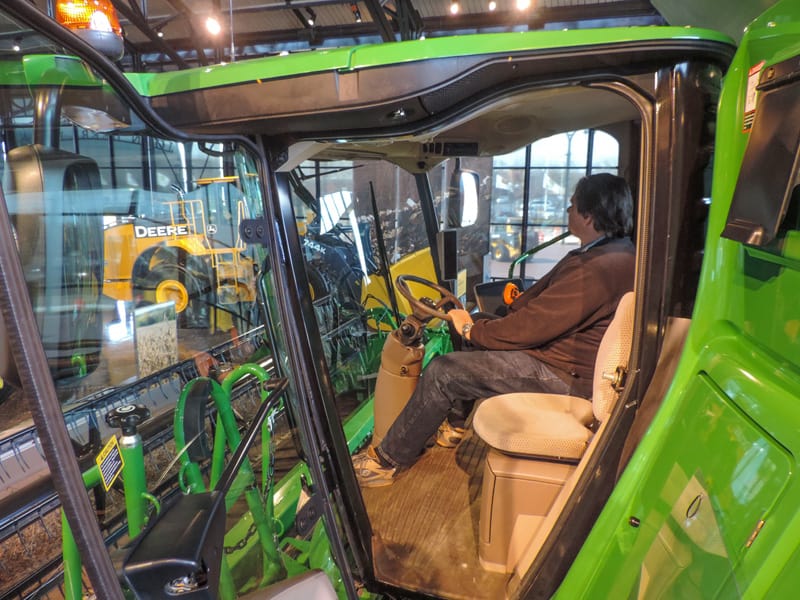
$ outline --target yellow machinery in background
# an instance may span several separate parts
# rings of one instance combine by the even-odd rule
[[[209,327],[226,331],[234,325],[226,306],[242,302],[253,302],[256,295],[256,262],[246,254],[247,247],[239,233],[239,223],[249,215],[249,207],[238,186],[238,176],[199,179],[192,198],[185,198],[180,191],[177,198],[160,193],[142,193],[133,199],[127,215],[108,218],[104,234],[105,267],[103,293],[112,299],[142,303],[159,303],[173,301],[184,327]]]
[[[436,280],[436,274],[432,257],[429,249],[425,248],[406,255],[390,267],[389,280],[394,282],[398,275],[412,273],[426,279]],[[391,306],[390,294],[385,279],[375,274],[371,274],[362,289],[362,304],[366,309]],[[396,298],[398,309],[402,315],[410,314],[411,308],[408,302],[403,296],[398,294]]]

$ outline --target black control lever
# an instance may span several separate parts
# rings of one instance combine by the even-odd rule
[[[137,426],[142,422],[147,420],[150,416],[150,411],[146,406],[135,404],[128,404],[117,407],[106,413],[105,418],[107,424],[113,428],[121,428],[123,435],[128,436],[136,435],[137,431]]]

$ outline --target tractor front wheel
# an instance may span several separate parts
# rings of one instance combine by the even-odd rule
[[[152,303],[174,302],[179,326],[187,328],[209,327],[209,285],[185,270],[172,265],[161,265],[149,271],[134,283],[134,295],[137,300]]]
[[[161,303],[171,301],[175,303],[175,308],[177,313],[181,313],[189,306],[190,295],[184,283],[176,279],[163,279],[156,284],[155,291],[155,299],[157,303]]]

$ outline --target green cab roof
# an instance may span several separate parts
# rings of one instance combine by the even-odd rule
[[[463,56],[490,55],[526,51],[613,46],[664,41],[702,41],[736,45],[727,35],[709,29],[686,27],[626,27],[615,28],[463,35],[457,36],[349,47],[259,58],[164,73],[127,73],[126,77],[143,97],[154,97],[197,90],[331,71],[348,72],[387,65]]]

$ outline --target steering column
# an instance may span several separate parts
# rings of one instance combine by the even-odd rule
[[[376,383],[374,406],[374,430],[372,444],[378,445],[392,424],[405,406],[415,389],[421,372],[425,350],[422,340],[424,330],[428,322],[435,318],[451,321],[445,309],[462,308],[460,301],[446,288],[430,281],[413,275],[399,275],[396,280],[396,288],[408,301],[412,309],[412,314],[408,315],[397,329],[388,335],[381,354],[381,362]],[[439,296],[438,301],[426,296],[416,297],[408,286],[409,281],[436,292]]]

